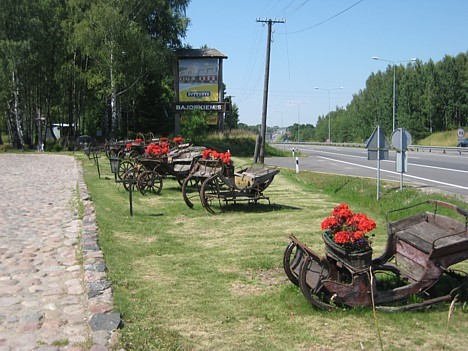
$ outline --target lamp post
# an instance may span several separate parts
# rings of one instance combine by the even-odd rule
[[[391,63],[393,67],[393,132],[396,128],[396,64],[399,63],[409,62],[413,62],[417,60],[418,59],[414,58],[407,60],[394,61],[380,58],[376,56],[373,56],[372,59]]]
[[[331,108],[330,104],[331,96],[331,91],[334,90],[339,90],[343,89],[343,87],[331,88],[325,88],[315,87],[316,90],[324,90],[328,92],[328,108],[329,112],[328,117],[328,140],[331,144]]]
[[[136,180],[134,179],[133,174],[129,174],[129,175],[128,179],[122,180],[117,180],[117,178],[119,171],[121,163],[121,159],[118,157],[109,157],[110,165],[112,173],[114,173],[115,181],[117,183],[123,183],[128,185],[129,196],[130,216],[133,216],[133,204],[132,195],[133,187],[135,183]]]
[[[299,143],[300,137],[300,105],[303,104],[307,104],[310,102],[308,101],[304,102],[296,101],[288,101],[289,104],[296,104],[298,107],[298,121],[297,131],[298,133],[297,140]]]

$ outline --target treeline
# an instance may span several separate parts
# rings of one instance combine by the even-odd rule
[[[172,131],[174,122],[170,110],[173,97],[173,51],[181,45],[180,39],[185,35],[189,21],[184,14],[190,0],[167,0],[163,1],[145,0],[1,0],[0,5],[0,143],[2,132],[8,132],[12,146],[19,148],[36,145],[46,127],[56,123],[70,125],[72,135],[89,134],[93,135],[100,130],[106,136],[125,136],[129,130],[145,132],[150,131],[162,133]]]
[[[436,63],[432,61],[425,63],[418,61],[405,65],[395,65],[396,89],[396,127],[408,129],[414,140],[420,140],[435,132],[455,129],[461,127],[466,127],[468,122],[468,72],[467,53],[461,53],[455,57],[447,56],[442,60]],[[373,74],[367,79],[365,88],[354,95],[352,101],[344,108],[331,112],[331,141],[346,142],[362,142],[370,136],[376,125],[380,125],[389,138],[393,129],[393,81],[394,73],[393,66],[389,65],[385,71]],[[324,141],[328,140],[329,126],[328,115],[319,117],[313,140]]]

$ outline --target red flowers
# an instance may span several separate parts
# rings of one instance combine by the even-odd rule
[[[162,142],[158,143],[152,143],[147,146],[146,150],[146,154],[149,156],[160,156],[165,155],[170,152],[169,151],[170,144],[166,142]]]
[[[368,249],[370,249],[371,242],[365,234],[376,228],[376,223],[364,214],[358,213],[353,213],[349,208],[347,204],[341,204],[333,209],[332,216],[324,219],[321,224],[321,228],[327,232],[334,241],[335,243],[340,245],[348,251],[358,251]]]
[[[209,159],[220,160],[225,164],[231,164],[232,160],[231,159],[231,154],[228,150],[226,153],[218,153],[217,151],[209,149],[205,149],[202,153],[202,158],[205,159]]]
[[[184,138],[180,137],[174,137],[173,141],[175,144],[179,144],[183,142],[184,140]]]

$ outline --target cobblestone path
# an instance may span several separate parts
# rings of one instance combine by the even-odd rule
[[[81,168],[72,156],[37,154],[0,154],[0,351],[27,350],[107,350],[114,331],[120,322],[119,316],[112,312],[112,296],[110,285],[105,279],[105,267],[101,252],[97,244],[94,212],[82,179]],[[79,216],[78,205],[80,199],[84,205],[84,217]]]

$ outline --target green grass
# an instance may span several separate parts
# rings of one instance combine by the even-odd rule
[[[213,133],[203,140],[203,145],[220,152],[224,152],[229,149],[233,155],[239,157],[248,157],[253,158],[253,149],[255,151],[256,135],[238,131],[226,135],[219,133]],[[265,146],[265,156],[288,156],[290,152],[288,152],[271,147],[268,143]]]
[[[230,211],[220,215],[211,215],[196,203],[194,209],[189,209],[183,202],[179,184],[173,180],[165,180],[161,195],[133,195],[134,217],[129,216],[128,193],[114,183],[109,166],[101,158],[101,170],[110,180],[98,179],[94,162],[80,155],[83,164],[85,179],[95,204],[99,231],[99,239],[113,285],[116,309],[121,312],[125,326],[121,331],[119,347],[129,350],[380,350],[379,340],[371,308],[361,308],[326,312],[312,309],[296,286],[289,282],[282,268],[282,255],[292,233],[322,255],[324,251],[319,224],[338,203],[347,202],[354,211],[365,213],[377,222],[374,250],[378,255],[384,248],[386,238],[385,211],[426,200],[430,196],[410,188],[400,191],[397,184],[383,183],[380,202],[375,199],[375,181],[363,179],[306,172],[297,174],[283,169],[265,193],[271,200],[271,206],[264,203],[254,206],[240,204]],[[452,315],[446,342],[445,329],[449,306],[444,304],[423,312],[377,313],[384,350],[459,350],[461,338],[468,330],[467,312],[458,305]],[[466,204],[457,199],[432,194],[430,197],[454,202],[466,208]],[[234,158],[236,165],[244,164],[249,160]]]
[[[434,133],[428,137],[417,142],[418,145],[429,146],[439,146],[456,147],[458,143],[457,130],[452,130],[450,131],[440,132]]]

